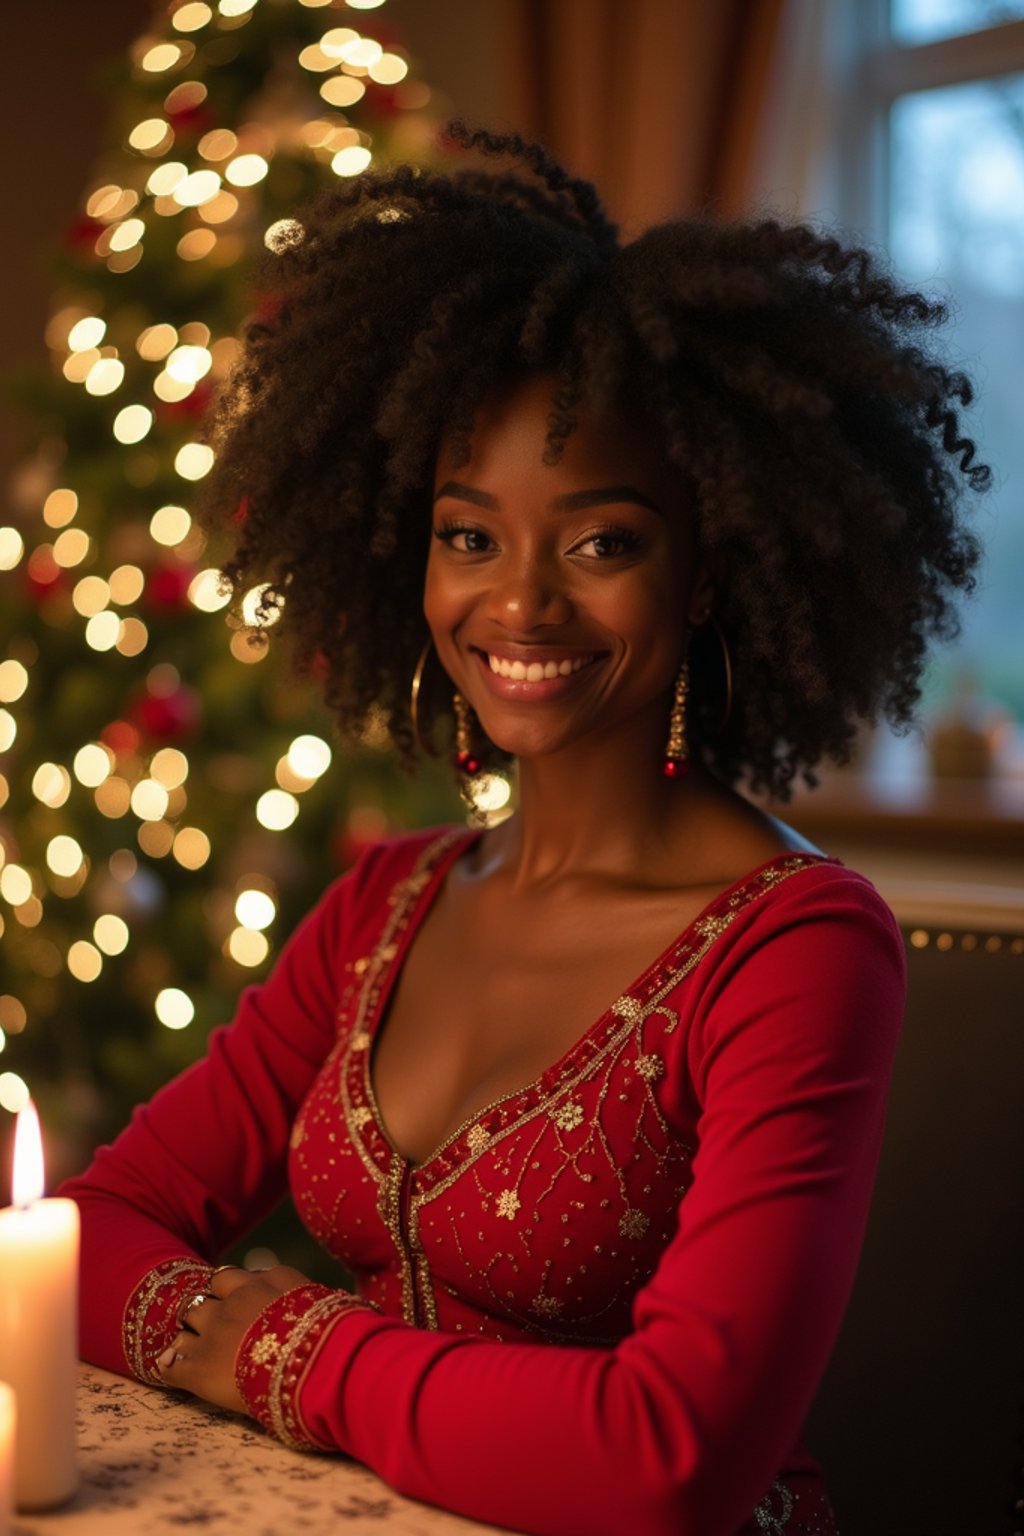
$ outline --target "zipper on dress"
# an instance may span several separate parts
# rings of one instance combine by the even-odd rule
[[[413,1165],[401,1157],[399,1153],[393,1152],[388,1181],[392,1192],[392,1235],[398,1249],[402,1272],[403,1312],[406,1320],[418,1328],[422,1326],[421,1311],[417,1284],[416,1261],[411,1241],[411,1209]]]

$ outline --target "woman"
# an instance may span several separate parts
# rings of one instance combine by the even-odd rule
[[[84,1216],[83,1346],[88,1359],[253,1415],[287,1443],[354,1454],[405,1493],[499,1525],[556,1536],[733,1536],[737,1531],[813,1536],[836,1529],[819,1474],[799,1435],[840,1323],[864,1228],[905,984],[896,924],[870,883],[740,796],[736,782],[783,795],[824,756],[843,759],[860,720],[910,718],[928,635],[953,631],[952,597],[970,587],[978,548],[958,516],[958,486],[985,487],[955,413],[970,387],[921,352],[914,335],[941,312],[809,228],[678,222],[620,248],[593,191],[516,137],[453,130],[462,144],[519,159],[518,170],[374,173],[329,194],[271,256],[263,316],[221,404],[208,516],[237,533],[229,573],[238,591],[261,579],[350,734],[382,713],[401,752],[448,729],[461,775],[517,758],[518,812],[496,828],[419,833],[378,846],[331,888],[201,1063],[162,1091],[73,1188]],[[358,1294],[326,1288],[285,1267],[249,1275],[216,1259],[282,1196],[287,1182],[306,1224],[356,1278]]]

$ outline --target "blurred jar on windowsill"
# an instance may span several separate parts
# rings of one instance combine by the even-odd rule
[[[998,702],[982,695],[976,675],[966,668],[958,675],[950,702],[926,721],[925,738],[932,776],[941,780],[982,780],[1024,769],[1020,736],[1011,712]]]

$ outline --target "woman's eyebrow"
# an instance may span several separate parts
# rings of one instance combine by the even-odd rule
[[[663,510],[653,501],[634,487],[626,486],[615,486],[583,490],[561,495],[554,499],[552,506],[556,511],[574,511],[607,504],[631,502],[641,505],[663,516]],[[498,497],[457,481],[447,481],[440,486],[435,494],[434,501],[449,496],[464,500],[487,509],[495,510],[498,506]]]

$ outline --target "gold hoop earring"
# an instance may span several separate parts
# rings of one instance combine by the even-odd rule
[[[713,737],[721,736],[727,725],[731,715],[733,704],[733,672],[730,652],[721,623],[713,613],[709,613],[708,618],[714,629],[721,647],[725,685],[725,698],[722,713],[712,733]]]
[[[432,636],[428,636],[419,656],[411,681],[409,709],[410,718],[414,739],[419,747],[428,755],[435,758],[440,755],[423,734],[419,718],[419,701],[424,672],[433,644]]]

